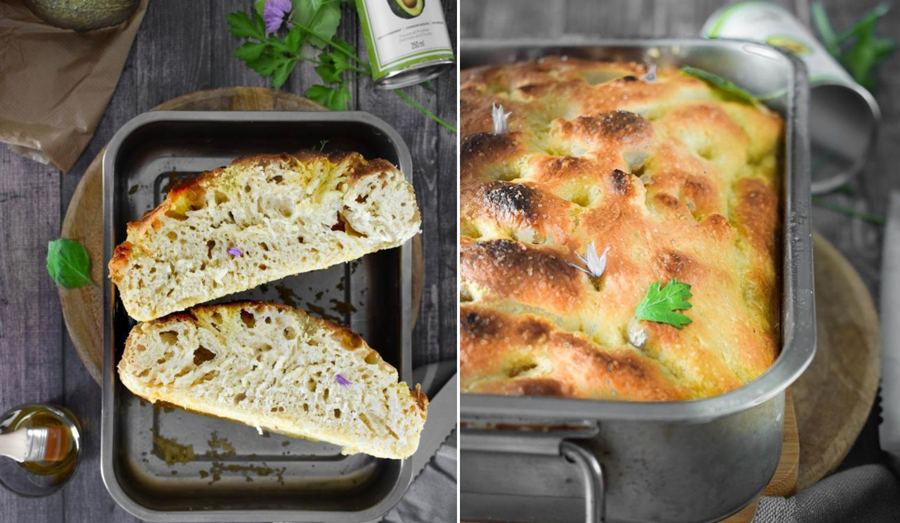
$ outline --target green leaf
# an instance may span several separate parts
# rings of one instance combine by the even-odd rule
[[[257,34],[257,39],[264,40],[266,35],[265,22],[262,16],[262,12],[256,12],[255,9],[252,13],[252,22],[255,30]]]
[[[247,14],[242,12],[235,12],[227,15],[226,18],[226,23],[228,24],[230,33],[234,36],[241,38],[249,38],[253,37],[263,39],[264,37],[264,30],[262,34],[260,34]]]
[[[687,301],[692,297],[690,285],[673,278],[663,289],[658,281],[651,284],[645,296],[636,309],[635,317],[640,320],[664,323],[674,326],[680,330],[685,325],[689,324],[693,321],[686,316],[675,311],[689,309],[693,306]]]
[[[340,3],[334,0],[301,0],[293,4],[295,9],[292,21],[296,24],[304,26],[320,35],[326,39],[332,39],[336,33],[341,17]],[[311,35],[308,42],[320,49],[329,45],[326,41]]]
[[[281,87],[285,82],[296,66],[298,60],[294,59],[290,59],[280,65],[273,76],[272,85],[276,89]]]
[[[840,49],[837,37],[832,28],[823,5],[819,2],[812,3],[812,17],[814,25],[824,46],[833,57],[840,58]]]
[[[341,75],[344,71],[353,67],[347,60],[345,56],[338,53],[323,53],[318,56],[321,64],[314,69],[326,83],[339,83],[343,81]]]
[[[700,79],[726,92],[751,103],[757,103],[760,99],[747,91],[741,88],[732,82],[709,72],[693,67],[687,66],[680,70],[685,74]]]
[[[890,9],[890,5],[886,3],[881,3],[867,12],[849,28],[840,32],[837,36],[838,43],[842,43],[852,36],[872,29],[879,19],[886,15]]]
[[[263,16],[264,12],[264,8],[267,0],[257,0],[254,4],[255,12],[259,14],[261,16]]]
[[[322,85],[314,85],[308,89],[304,94],[309,99],[321,104],[331,110],[340,111],[345,109],[352,96],[344,83],[338,86],[333,88]]]
[[[275,72],[287,59],[279,55],[274,55],[267,51],[256,60],[247,63],[248,66],[259,74],[264,77],[272,76]]]
[[[299,50],[299,46],[301,39],[301,30],[295,26],[285,37],[284,44],[290,53],[297,54]]]
[[[76,288],[91,284],[97,286],[91,278],[91,262],[89,254],[81,244],[73,240],[60,239],[49,242],[47,255],[46,266],[51,277],[59,286],[69,289]]]
[[[266,49],[267,45],[266,43],[260,43],[247,42],[232,51],[233,56],[244,62],[250,62],[258,59]]]
[[[892,40],[879,38],[875,33],[875,27],[879,19],[887,12],[887,8],[882,5],[869,12],[849,30],[841,34],[856,35],[850,49],[842,57],[841,62],[856,81],[869,90],[873,90],[876,84],[875,69],[879,62],[890,56],[894,49],[895,44]]]

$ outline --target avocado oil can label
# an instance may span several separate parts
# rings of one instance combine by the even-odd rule
[[[437,76],[454,65],[454,56],[440,0],[356,0],[374,81],[379,88],[392,89],[413,85]]]

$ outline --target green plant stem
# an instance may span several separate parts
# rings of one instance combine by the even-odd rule
[[[457,133],[457,128],[444,121],[399,90],[395,89],[393,92],[398,95],[401,99],[415,108],[437,123],[445,127],[455,133]]]
[[[355,53],[340,46],[328,38],[327,38],[306,26],[298,24],[294,26],[327,43],[336,50],[340,51],[358,63],[367,68],[370,66],[367,63],[357,57]]]
[[[839,204],[830,201],[813,195],[812,200],[813,205],[822,208],[848,216],[859,218],[870,223],[883,226],[886,225],[886,220],[879,216],[869,213],[861,211]]]

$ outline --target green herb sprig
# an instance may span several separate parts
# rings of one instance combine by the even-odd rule
[[[876,87],[875,71],[878,64],[891,56],[897,46],[893,39],[879,37],[875,34],[877,22],[891,10],[889,4],[881,4],[867,12],[850,27],[838,33],[833,30],[823,5],[819,1],[812,4],[812,21],[824,46],[834,58],[838,60],[858,83],[867,89],[872,90]]]
[[[858,218],[866,222],[876,225],[885,226],[887,222],[885,218],[874,214],[852,208],[832,201],[819,196],[812,196],[811,201],[814,206],[851,217]]]
[[[651,284],[646,294],[636,309],[635,317],[640,320],[650,321],[669,324],[681,330],[684,325],[690,324],[692,320],[686,316],[676,311],[689,309],[693,306],[687,301],[692,297],[690,285],[673,279],[661,289],[661,283],[657,281]]]
[[[280,88],[301,61],[312,63],[323,83],[310,86],[303,94],[308,98],[334,111],[345,110],[352,97],[347,82],[360,77],[371,77],[372,71],[368,63],[358,57],[356,48],[351,44],[335,36],[341,20],[341,4],[355,5],[350,0],[292,0],[292,11],[289,31],[282,37],[272,34],[267,35],[263,14],[266,0],[258,0],[249,15],[244,12],[234,12],[227,15],[226,20],[232,35],[245,41],[231,53],[260,75],[271,79],[273,88]],[[429,111],[399,90],[393,90],[396,95],[429,118],[455,133],[457,129]],[[319,50],[316,56],[304,54],[308,46]]]
[[[79,242],[67,239],[59,239],[49,242],[46,263],[48,272],[57,285],[69,289],[78,288],[89,284],[99,287],[91,278],[91,262],[89,254]]]

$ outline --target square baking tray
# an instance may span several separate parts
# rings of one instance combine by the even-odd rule
[[[399,501],[411,480],[410,460],[383,460],[362,454],[343,456],[338,446],[287,437],[235,423],[149,403],[132,395],[119,381],[115,370],[129,332],[135,324],[119,301],[108,274],[104,281],[104,345],[101,468],[104,481],[113,498],[131,514],[150,521],[369,521],[380,517]],[[411,183],[412,161],[407,147],[395,129],[370,114],[358,112],[220,112],[160,111],[141,114],[123,126],[111,141],[103,160],[104,261],[112,257],[114,246],[126,239],[126,224],[161,203],[171,185],[202,172],[227,165],[237,157],[266,153],[294,152],[323,145],[325,151],[357,151],[366,158],[383,158],[398,166]],[[397,248],[371,254],[353,262],[287,278],[214,301],[261,300],[290,304],[317,316],[346,323],[398,370],[403,381],[411,380],[411,242]]]

